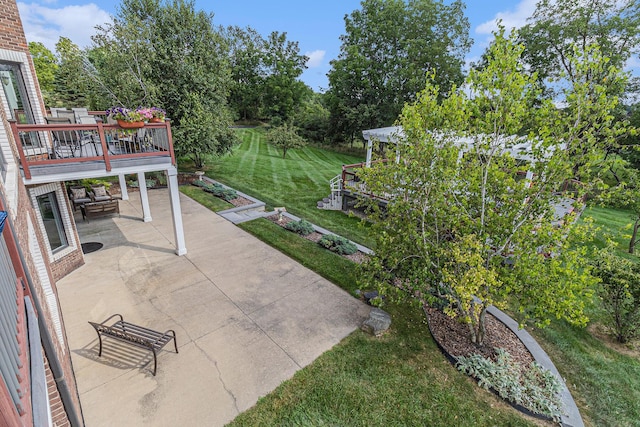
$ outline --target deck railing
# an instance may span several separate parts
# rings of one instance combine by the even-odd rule
[[[16,141],[21,164],[26,179],[31,179],[31,168],[35,166],[57,165],[71,163],[103,161],[106,171],[111,171],[111,161],[118,159],[165,156],[170,158],[171,164],[175,166],[175,159],[170,122],[167,120],[163,123],[146,123],[142,128],[130,130],[121,129],[117,124],[104,124],[99,116],[100,112],[94,112],[98,115],[96,124],[19,124],[15,121],[10,121],[11,129]]]
[[[371,193],[366,187],[364,183],[360,181],[357,175],[357,171],[362,168],[367,167],[366,161],[361,163],[351,164],[342,166],[342,181],[343,189],[351,189],[351,190],[371,198],[375,198],[385,200],[389,199],[387,194],[382,196]],[[372,164],[379,163],[384,163],[388,162],[388,159],[379,160],[373,161]]]

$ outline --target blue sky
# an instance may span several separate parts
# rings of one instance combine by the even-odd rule
[[[265,36],[272,31],[287,32],[288,39],[299,42],[300,52],[310,57],[307,68],[301,79],[316,91],[327,88],[326,74],[330,68],[329,62],[339,54],[340,42],[339,37],[344,31],[344,16],[359,8],[360,0],[270,0],[196,0],[196,7],[214,13],[214,25],[234,25],[242,27],[251,26]],[[82,47],[90,45],[90,36],[95,32],[94,27],[107,21],[119,3],[105,0],[88,1],[84,0],[36,0],[18,3],[28,41],[40,41],[53,51],[59,36],[66,36]],[[475,41],[467,61],[476,60],[481,54],[491,38],[491,31],[496,28],[495,21],[501,19],[507,28],[523,26],[535,8],[536,0],[467,0],[466,14],[471,24],[470,36]]]

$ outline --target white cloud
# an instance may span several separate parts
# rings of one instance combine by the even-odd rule
[[[81,48],[89,46],[91,42],[90,37],[96,33],[94,27],[111,21],[111,15],[93,3],[82,5],[71,5],[57,8],[43,6],[39,4],[18,2],[18,6],[26,37],[28,42],[41,42],[49,49],[53,51],[60,36],[67,37]]]
[[[502,25],[508,30],[515,28],[519,28],[525,25],[527,20],[533,13],[535,11],[537,0],[522,0],[514,9],[501,12],[498,12],[492,20],[484,22],[474,29],[476,34],[489,35],[498,28],[497,24],[498,20],[502,20]]]
[[[326,51],[322,50],[317,50],[310,52],[306,52],[305,55],[309,58],[306,64],[308,68],[312,68],[317,67],[321,65],[326,53]]]

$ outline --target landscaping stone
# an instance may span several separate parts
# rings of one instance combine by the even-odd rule
[[[361,327],[362,330],[373,335],[377,337],[381,335],[388,330],[391,324],[391,316],[386,312],[378,308],[373,308],[370,312],[368,319],[364,321]]]

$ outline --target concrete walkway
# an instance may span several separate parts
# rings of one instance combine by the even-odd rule
[[[59,295],[87,426],[125,426],[224,425],[291,376],[356,329],[368,316],[370,308],[319,276],[181,194],[187,251],[187,256],[178,257],[173,252],[173,235],[168,191],[152,190],[149,194],[153,222],[143,223],[138,193],[130,193],[131,200],[120,202],[121,217],[92,219],[89,224],[76,218],[82,242],[101,242],[105,247],[84,257],[87,264],[58,282]],[[149,352],[106,339],[102,357],[98,359],[98,340],[88,321],[101,321],[115,313],[123,314],[125,320],[159,330],[176,329],[180,354],[175,354],[168,345],[159,355],[157,377],[152,375],[153,360]]]

